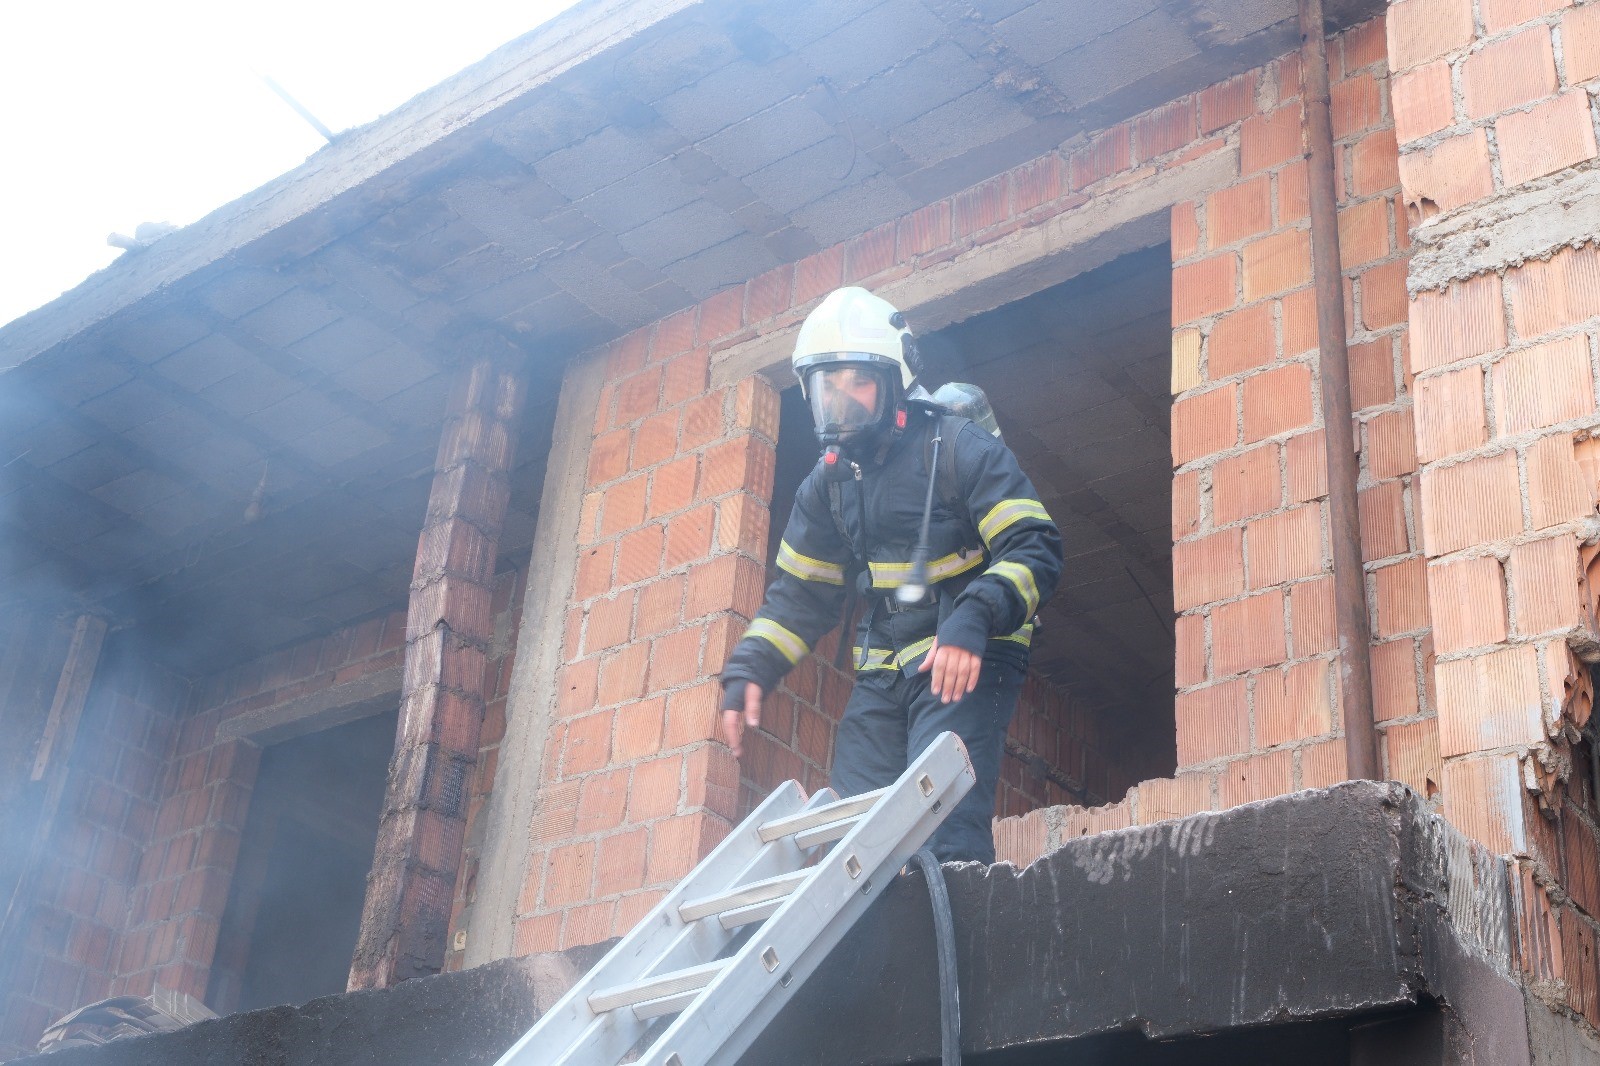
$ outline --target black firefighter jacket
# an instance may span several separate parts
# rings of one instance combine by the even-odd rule
[[[913,676],[937,634],[939,643],[1026,665],[1036,611],[1054,590],[1063,564],[1059,532],[1008,447],[969,421],[961,420],[954,441],[943,439],[941,448],[953,447],[957,499],[935,499],[930,526],[929,582],[935,593],[927,606],[890,611],[894,590],[907,579],[930,476],[931,438],[942,422],[938,415],[913,406],[907,428],[878,465],[861,463],[861,479],[836,483],[845,539],[835,520],[821,462],[802,482],[776,557],[778,573],[757,616],[731,654],[721,679],[732,690],[734,681],[755,682],[767,693],[840,619],[848,576],[857,572],[862,546],[871,578],[864,607],[870,623],[864,648],[858,638],[853,658],[857,672],[896,669]]]

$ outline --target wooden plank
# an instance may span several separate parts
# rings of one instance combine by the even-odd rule
[[[98,662],[106,630],[105,620],[85,613],[78,618],[32,770],[31,780],[41,781],[54,761],[64,762],[71,751],[87,696]]]

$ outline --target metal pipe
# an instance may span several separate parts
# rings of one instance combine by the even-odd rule
[[[1353,436],[1345,310],[1336,208],[1337,199],[1329,81],[1322,0],[1299,0],[1299,23],[1302,39],[1302,110],[1307,153],[1312,247],[1312,273],[1316,300],[1319,346],[1319,371],[1326,445],[1331,541],[1339,654],[1339,682],[1342,702],[1348,773],[1351,779],[1377,779],[1380,773],[1372,698],[1371,637],[1357,505],[1359,463]]]

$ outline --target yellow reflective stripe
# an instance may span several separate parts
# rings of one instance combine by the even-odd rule
[[[897,668],[893,651],[881,649],[867,649],[865,662],[862,661],[862,648],[856,645],[853,649],[852,660],[857,671],[884,670],[893,670]]]
[[[1006,499],[995,505],[979,523],[979,532],[986,545],[991,544],[994,538],[1015,523],[1027,519],[1034,519],[1048,522],[1052,521],[1040,501],[1027,499]]]
[[[902,649],[896,658],[896,665],[900,667],[908,666],[915,660],[923,655],[931,648],[935,638],[928,637],[908,645]]]
[[[990,638],[992,640],[1015,642],[1027,647],[1031,645],[1031,639],[1034,626],[1030,621],[1013,633]]]
[[[1012,584],[1024,602],[1027,614],[1031,616],[1038,608],[1039,596],[1035,580],[1030,570],[1021,563],[1005,561],[993,564],[986,573],[995,575]]]
[[[957,551],[928,563],[928,579],[931,584],[956,576],[981,565],[984,557],[981,552],[975,550],[964,557]],[[896,588],[904,584],[910,575],[912,564],[908,562],[869,562],[868,566],[872,574],[874,588]]]
[[[796,634],[770,619],[758,618],[746,630],[743,637],[764,639],[775,647],[787,660],[791,665],[795,664],[810,651],[809,646]]]
[[[786,541],[781,541],[777,555],[776,562],[779,568],[802,580],[808,580],[842,586],[844,582],[844,571],[841,565],[809,557],[798,552]]]

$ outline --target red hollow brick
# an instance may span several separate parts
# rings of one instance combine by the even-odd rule
[[[1414,715],[1419,711],[1416,643],[1412,638],[1374,644],[1371,651],[1373,695],[1375,719],[1381,722]]]
[[[1218,676],[1226,676],[1283,661],[1287,656],[1284,617],[1284,596],[1282,590],[1274,590],[1218,606],[1211,612],[1213,665]]]
[[[659,466],[650,475],[647,509],[647,518],[656,518],[681,510],[694,500],[699,462],[699,456],[689,455]]]
[[[887,222],[847,242],[845,248],[844,273],[846,284],[853,283],[880,273],[895,265],[896,224]]]
[[[1070,186],[1075,191],[1085,188],[1108,176],[1128,169],[1131,165],[1130,133],[1126,124],[1120,124],[1094,137],[1088,145],[1072,153],[1068,160]]]
[[[1404,483],[1398,480],[1389,480],[1360,491],[1358,497],[1359,526],[1363,561],[1374,561],[1404,554],[1410,549],[1408,537],[1404,504]]]
[[[1452,284],[1442,291],[1425,291],[1417,294],[1412,304],[1411,365],[1413,371],[1419,372],[1504,347],[1507,340],[1500,279],[1495,273],[1487,273],[1466,281]]]
[[[1537,650],[1531,645],[1519,645],[1439,663],[1436,668],[1439,701],[1440,752],[1446,757],[1510,746],[1526,747],[1543,741]]]
[[[1286,485],[1289,503],[1303,502],[1327,496],[1327,467],[1324,432],[1320,430],[1298,434],[1287,439],[1285,446]]]
[[[1205,643],[1205,623],[1203,617],[1196,615],[1184,615],[1175,619],[1175,684],[1181,688],[1202,683],[1207,677]]]
[[[1242,384],[1244,441],[1249,442],[1259,440],[1311,423],[1315,417],[1312,400],[1311,369],[1304,364],[1292,364],[1247,377]]]
[[[1237,269],[1236,256],[1230,252],[1173,268],[1172,276],[1173,300],[1172,312],[1174,325],[1180,325],[1232,307],[1236,301]]]
[[[1257,75],[1253,70],[1204,89],[1198,95],[1198,128],[1201,135],[1213,133],[1246,118],[1254,113],[1257,84]]]
[[[1309,178],[1307,165],[1304,160],[1297,160],[1282,167],[1274,173],[1278,194],[1277,224],[1281,227],[1309,218]]]
[[[1009,181],[1003,175],[957,193],[952,199],[951,210],[951,220],[952,232],[955,237],[967,236],[998,224],[1006,218]]]
[[[1272,193],[1270,176],[1263,175],[1212,194],[1207,200],[1206,211],[1210,247],[1214,249],[1266,231],[1272,225]]]
[[[1399,563],[1373,570],[1377,623],[1376,636],[1385,638],[1427,628],[1429,623],[1426,572],[1425,562],[1420,558],[1413,557]]]
[[[784,264],[752,279],[746,284],[746,321],[753,323],[762,322],[788,309],[791,305],[794,276],[793,264]]]
[[[1568,11],[1562,18],[1562,42],[1566,74],[1569,84],[1577,85],[1600,76],[1600,10],[1589,4]]]
[[[1465,60],[1462,65],[1463,96],[1468,118],[1484,118],[1552,94],[1557,90],[1557,83],[1554,53],[1549,26],[1539,25],[1505,39],[1488,44]]]
[[[708,385],[710,353],[708,348],[700,347],[674,357],[664,365],[661,404],[668,405],[680,403],[704,393]]]
[[[1596,486],[1591,475],[1577,460],[1572,438],[1564,433],[1538,440],[1528,448],[1526,461],[1529,510],[1533,529],[1538,530],[1594,514],[1596,503]]]
[[[1588,92],[1573,90],[1536,105],[1529,112],[1506,114],[1494,123],[1500,152],[1501,174],[1506,185],[1511,186],[1567,168],[1594,158],[1598,152]]]
[[[1172,488],[1172,538],[1176,541],[1197,532],[1200,524],[1200,471],[1192,470],[1174,476]]]
[[[1430,719],[1419,722],[1392,726],[1382,731],[1383,744],[1389,778],[1405,784],[1424,797],[1430,797],[1438,793],[1443,774],[1443,766],[1439,751],[1437,720]]]
[[[1512,320],[1520,337],[1529,338],[1583,321],[1600,313],[1600,249],[1591,244],[1580,248],[1559,251],[1546,260],[1534,260],[1507,272],[1506,290],[1510,300]]]
[[[1242,542],[1242,530],[1236,528],[1173,545],[1174,589],[1175,610],[1181,611],[1238,594],[1244,588]]]
[[[1481,366],[1471,365],[1459,371],[1419,378],[1415,383],[1416,458],[1429,462],[1476,448],[1488,440],[1484,393],[1484,375]]]
[[[1361,322],[1369,330],[1380,330],[1406,321],[1409,309],[1409,299],[1406,286],[1407,261],[1402,259],[1374,267],[1359,275],[1361,302]]]
[[[1390,6],[1388,16],[1389,57],[1392,68],[1398,71],[1408,69],[1426,61],[1467,46],[1474,37],[1474,19],[1470,0],[1402,0]]]
[[[1282,494],[1279,446],[1268,444],[1219,461],[1212,470],[1213,520],[1218,525],[1227,525],[1248,517],[1276,509],[1281,504]]]
[[[1332,650],[1337,646],[1332,577],[1294,583],[1289,592],[1293,650],[1294,657],[1302,657]]]
[[[1491,555],[1450,562],[1435,562],[1429,566],[1427,581],[1434,641],[1438,653],[1449,653],[1505,641],[1508,632],[1504,573],[1499,560]]]
[[[1422,537],[1425,553],[1434,556],[1512,536],[1522,529],[1521,494],[1515,453],[1506,452],[1496,455],[1472,460],[1445,467],[1429,467],[1420,474],[1422,489],[1421,497]]]
[[[1292,792],[1293,752],[1285,750],[1255,756],[1230,763],[1218,776],[1219,800],[1222,809],[1262,800]]]
[[[1391,403],[1396,395],[1394,376],[1394,356],[1392,340],[1387,337],[1376,341],[1350,345],[1348,351],[1352,408],[1357,411],[1370,407]]]
[[[1389,203],[1386,198],[1380,197],[1343,207],[1338,213],[1338,224],[1341,262],[1344,269],[1348,270],[1384,257],[1390,252],[1389,229]]]
[[[1255,679],[1256,746],[1270,747],[1287,742],[1326,734],[1333,729],[1333,701],[1330,695],[1330,673],[1328,660],[1312,660],[1291,665],[1281,670],[1265,671]]]
[[[1235,417],[1234,411],[1237,386],[1230,384],[1207,392],[1189,395],[1174,402],[1172,406],[1172,448],[1174,465],[1182,465],[1200,457],[1232,446],[1236,440]]]
[[[696,344],[704,345],[735,332],[741,327],[744,301],[744,288],[742,284],[725,289],[700,304],[700,315],[697,327]]]
[[[1175,705],[1177,725],[1177,754],[1180,767],[1202,763],[1224,756],[1242,753],[1249,749],[1249,720],[1245,679],[1237,679],[1178,694]]]
[[[1323,569],[1321,505],[1309,505],[1249,522],[1246,527],[1245,546],[1250,588],[1261,588],[1320,573]]]
[[[1496,430],[1498,434],[1512,434],[1585,416],[1595,410],[1594,385],[1586,336],[1579,335],[1554,341],[1513,352],[1494,365],[1492,372],[1496,411]]]
[[[1134,120],[1134,137],[1138,160],[1143,162],[1171,152],[1191,142],[1197,135],[1196,105],[1194,97],[1186,96],[1141,115]]]
[[[1342,139],[1377,126],[1382,121],[1382,101],[1378,80],[1370,73],[1360,73],[1331,85],[1331,106],[1333,133],[1336,139]]]
[[[1522,25],[1550,12],[1569,6],[1573,0],[1480,0],[1480,10],[1487,33],[1492,35],[1515,26]]]
[[[1399,161],[1402,188],[1413,227],[1441,212],[1447,212],[1490,195],[1494,188],[1486,133],[1479,127],[1465,134],[1444,139],[1425,149],[1401,154]]]
[[[1196,208],[1194,201],[1181,201],[1172,207],[1170,222],[1170,236],[1171,254],[1174,262],[1189,258],[1200,249],[1200,236]]]
[[[1207,345],[1207,368],[1210,379],[1215,380],[1270,363],[1275,355],[1275,328],[1272,303],[1262,303],[1219,317],[1213,327]]]
[[[598,435],[591,446],[587,478],[588,485],[593,487],[615,479],[628,470],[630,432],[625,428]]]
[[[796,265],[794,305],[800,307],[843,285],[844,245],[835,245],[800,260]]]
[[[1244,121],[1240,134],[1240,172],[1247,174],[1275,167],[1303,154],[1303,144],[1301,110],[1297,101],[1265,114],[1252,115]]]
[[[1390,129],[1376,131],[1359,141],[1351,150],[1351,180],[1353,193],[1358,196],[1370,195],[1399,187],[1398,153],[1395,130]],[[1406,220],[1402,216],[1397,218],[1397,228],[1404,229]]]
[[[1309,282],[1311,273],[1311,247],[1309,230],[1290,230],[1259,239],[1245,246],[1242,252],[1244,301],[1249,302],[1264,296],[1296,288]]]
[[[1587,611],[1576,542],[1571,534],[1515,546],[1510,554],[1510,572],[1515,604],[1515,627],[1518,635],[1529,636],[1569,628],[1579,623]]]

